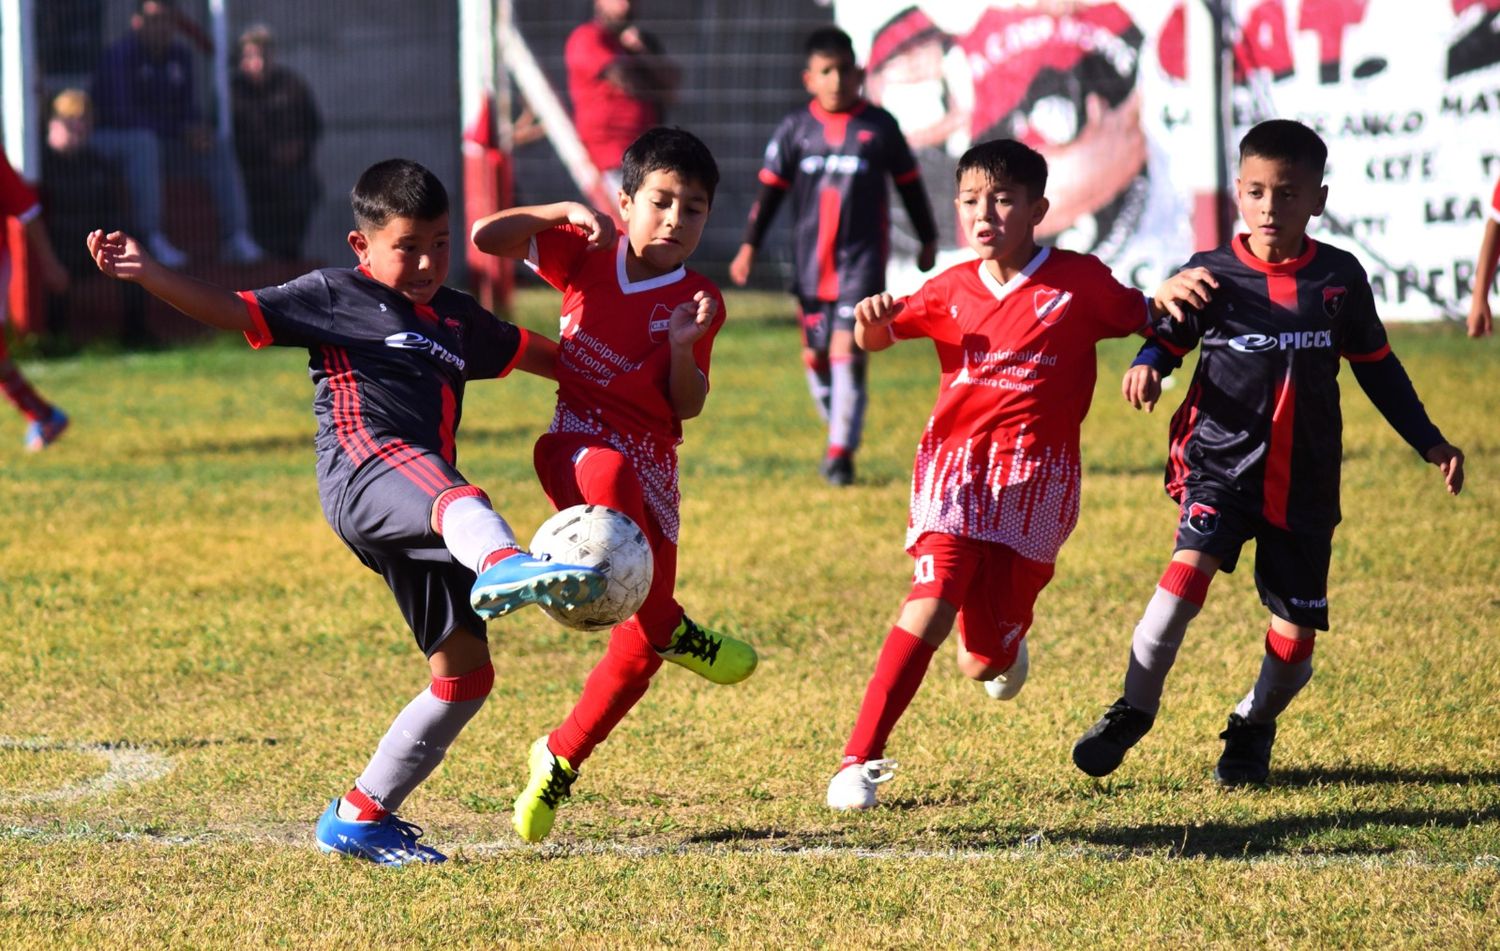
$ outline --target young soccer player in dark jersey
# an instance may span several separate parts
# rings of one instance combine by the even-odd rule
[[[253,348],[277,345],[308,349],[315,396],[317,471],[322,509],[337,535],[367,567],[383,575],[430,665],[431,683],[399,713],[350,791],[330,804],[316,826],[319,849],[389,865],[443,861],[443,854],[417,841],[422,831],[394,815],[408,795],[432,772],[490,692],[494,677],[484,623],[527,604],[584,604],[604,590],[598,571],[529,558],[481,489],[468,483],[456,468],[455,444],[466,381],[504,376],[515,367],[555,379],[556,344],[496,318],[467,295],[444,287],[450,258],[448,197],[438,178],[417,163],[393,158],[365,170],[351,194],[356,228],[347,236],[359,267],[319,269],[280,286],[238,294],[172,271],[146,253],[135,238],[120,232],[91,232],[87,245],[104,274],[135,282],[187,315],[214,328],[242,332]]]
[[[1124,395],[1137,407],[1153,407],[1160,392],[1160,375],[1196,344],[1202,348],[1193,382],[1173,420],[1165,486],[1180,508],[1175,551],[1133,635],[1123,695],[1074,745],[1073,762],[1089,776],[1109,775],[1154,723],[1167,674],[1216,571],[1233,571],[1244,542],[1256,540],[1255,582],[1270,615],[1259,676],[1228,718],[1214,779],[1223,786],[1266,782],[1278,716],[1309,680],[1316,632],[1328,629],[1327,581],[1333,532],[1338,521],[1342,431],[1337,376],[1341,358],[1349,361],[1357,382],[1396,431],[1426,460],[1440,468],[1448,491],[1456,496],[1463,484],[1463,456],[1432,424],[1389,344],[1364,270],[1351,254],[1305,236],[1308,220],[1322,212],[1328,191],[1322,181],[1327,149],[1314,131],[1291,120],[1270,120],[1253,127],[1241,141],[1237,190],[1240,213],[1250,231],[1188,262],[1211,272],[1216,288],[1178,321],[1162,320],[1123,381]]]
[[[906,545],[915,562],[911,590],[882,646],[840,764],[827,789],[827,804],[834,809],[867,809],[877,804],[877,785],[891,778],[895,763],[883,757],[887,739],[921,685],[934,653],[958,624],[958,668],[996,700],[1013,699],[1026,680],[1029,666],[1026,644],[1036,598],[1053,576],[1055,558],[1078,519],[1081,482],[1079,431],[1093,396],[1099,340],[1149,331],[1151,312],[1188,298],[1201,273],[1187,270],[1159,289],[1154,299],[1119,283],[1097,257],[1037,245],[1034,230],[1048,212],[1046,159],[1015,140],[997,140],[974,146],[958,161],[956,206],[960,229],[979,259],[949,268],[900,301],[881,293],[860,302],[855,310],[860,346],[880,351],[901,340],[931,338],[941,366],[940,392],[915,457]]]
[[[621,510],[639,525],[651,543],[655,567],[650,592],[637,613],[612,630],[606,653],[587,678],[581,697],[562,724],[531,746],[529,782],[514,804],[513,826],[526,841],[539,842],[552,829],[558,804],[567,797],[581,765],[645,693],[664,659],[723,685],[750,677],[758,658],[750,644],[700,628],[675,599],[679,503],[677,452],[684,420],[700,415],[707,397],[712,340],[725,320],[722,297],[712,282],[683,266],[701,239],[718,181],[718,167],[704,143],[681,129],[654,128],[641,135],[624,153],[617,210],[627,232],[616,239],[609,216],[574,202],[506,209],[476,223],[471,235],[476,247],[491,254],[524,259],[543,279],[563,292],[556,413],[549,431],[535,445],[535,465],[546,494],[558,508],[587,503]]]
[[[747,282],[758,249],[782,200],[791,194],[794,278],[793,291],[799,301],[807,381],[819,413],[828,425],[828,444],[820,470],[831,485],[847,485],[854,480],[854,454],[860,445],[866,402],[866,355],[854,342],[854,304],[884,290],[889,248],[889,204],[887,178],[893,179],[922,245],[917,259],[920,270],[929,271],[936,260],[936,227],[917,163],[893,115],[860,97],[863,72],[856,64],[851,41],[843,31],[828,26],[812,32],[805,44],[806,62],[802,80],[813,101],[785,117],[770,140],[759,177],[762,187],[750,214],[745,239],[730,267],[731,279],[741,286]]]

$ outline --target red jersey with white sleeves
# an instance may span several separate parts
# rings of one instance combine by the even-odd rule
[[[535,235],[526,262],[545,281],[563,292],[558,364],[558,401],[550,431],[595,435],[630,459],[642,487],[647,504],[669,540],[677,541],[679,500],[676,447],[682,439],[682,426],[670,399],[669,315],[677,305],[690,302],[700,290],[717,300],[718,313],[708,332],[693,346],[696,365],[707,381],[713,340],[724,321],[724,303],[718,288],[705,277],[683,268],[647,280],[631,282],[626,273],[627,238],[622,235],[614,247],[589,251],[585,234],[573,226],[557,226]]]
[[[938,532],[1007,545],[1026,558],[1051,563],[1077,522],[1081,476],[1078,432],[1091,403],[1096,375],[1096,342],[1148,330],[1149,308],[1142,292],[1120,284],[1098,258],[1044,247],[1019,275],[1003,284],[979,261],[948,268],[906,299],[891,328],[897,339],[930,337],[942,365],[939,396],[916,453],[906,545],[909,552],[923,533]]]
[[[24,225],[39,215],[41,211],[38,195],[3,158],[0,158],[0,219],[7,217],[15,217]],[[9,255],[8,238],[8,229],[0,226],[0,263],[4,262]]]

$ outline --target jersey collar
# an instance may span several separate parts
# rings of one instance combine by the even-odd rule
[[[686,269],[681,265],[673,271],[637,282],[630,282],[627,275],[626,265],[628,246],[628,236],[621,235],[618,240],[616,268],[619,287],[623,294],[633,294],[657,289],[674,283],[686,277]]]
[[[1008,281],[1002,283],[984,266],[985,262],[981,260],[977,262],[978,272],[981,282],[997,300],[1001,300],[1028,281],[1035,272],[1049,259],[1052,250],[1050,246],[1042,247],[1039,251],[1017,275]]]
[[[1317,244],[1311,236],[1304,236],[1306,247],[1303,253],[1295,258],[1276,263],[1272,263],[1261,260],[1248,248],[1248,233],[1242,233],[1235,236],[1231,242],[1232,248],[1237,258],[1248,267],[1265,274],[1282,275],[1293,273],[1307,265],[1316,254]]]

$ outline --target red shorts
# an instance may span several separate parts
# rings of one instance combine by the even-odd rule
[[[1027,559],[1006,545],[930,531],[919,538],[914,549],[915,565],[910,599],[938,598],[957,608],[957,627],[965,650],[994,669],[1006,669],[1014,662],[1021,643],[1031,625],[1035,600],[1054,575],[1054,564]]]

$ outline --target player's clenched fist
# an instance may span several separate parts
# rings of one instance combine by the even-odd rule
[[[854,316],[858,323],[869,328],[883,328],[889,325],[901,309],[901,305],[888,293],[883,292],[863,299],[855,307]]]
[[[669,341],[675,345],[686,345],[694,343],[704,335],[712,324],[717,312],[717,300],[700,289],[694,296],[693,300],[679,304],[672,310],[669,320]]]

